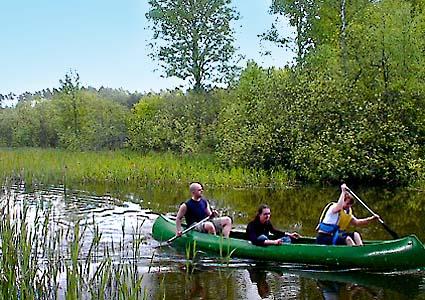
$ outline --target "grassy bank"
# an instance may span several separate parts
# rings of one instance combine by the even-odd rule
[[[75,152],[51,149],[25,148],[12,149],[6,148],[0,148],[0,175],[3,179],[10,176],[34,183],[57,184],[92,183],[100,182],[123,183],[146,185],[167,184],[186,184],[192,181],[200,181],[208,185],[234,187],[286,187],[292,184],[294,178],[283,171],[271,173],[263,171],[240,168],[227,169],[220,166],[212,155],[176,155],[169,153],[154,153],[143,155],[126,151]]]

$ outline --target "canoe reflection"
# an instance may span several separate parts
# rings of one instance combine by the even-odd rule
[[[354,284],[348,283],[344,283],[333,281],[317,280],[317,285],[321,291],[324,300],[360,299],[379,299],[377,293],[372,290],[365,287],[358,286]]]
[[[187,261],[178,251],[171,247],[157,248],[158,273],[146,276],[145,280],[153,297],[148,299],[179,299],[198,300],[202,299],[221,300],[234,300],[244,299],[248,300],[269,299],[337,299],[341,300],[360,299],[364,300],[368,299],[383,300],[389,299],[400,300],[425,300],[425,271],[378,273],[370,272],[358,269],[333,271],[314,266],[273,264],[265,262],[255,262],[247,260],[233,259],[223,264],[222,258],[213,258],[209,255],[200,253],[194,260]],[[147,276],[152,276],[153,280],[149,282]]]
[[[317,297],[313,291],[314,290],[320,294],[323,299],[327,300],[374,299],[397,299],[406,297],[409,299],[422,299],[421,297],[425,295],[425,291],[423,283],[425,282],[424,272],[400,273],[369,273],[358,270],[336,271],[325,271],[272,267],[263,267],[248,268],[249,276],[252,283],[256,285],[258,291],[258,295],[263,299],[282,299],[297,299],[302,294],[307,294],[310,296]]]

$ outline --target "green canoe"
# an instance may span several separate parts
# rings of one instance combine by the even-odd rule
[[[409,270],[425,270],[425,248],[415,235],[412,235],[395,240],[365,242],[362,247],[316,245],[314,238],[300,238],[296,243],[262,247],[253,245],[248,241],[243,239],[243,232],[233,232],[228,240],[220,236],[200,233],[193,230],[172,242],[172,246],[183,247],[196,243],[196,249],[224,256],[230,254],[235,257],[294,264],[321,266],[336,269],[351,269],[356,268],[380,271]],[[161,243],[175,236],[175,222],[167,217],[160,215],[154,223],[152,230],[153,238]]]

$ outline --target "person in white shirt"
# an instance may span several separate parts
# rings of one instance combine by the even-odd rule
[[[348,245],[355,246],[364,245],[361,236],[357,231],[351,232],[346,231],[349,225],[358,226],[366,225],[375,220],[379,220],[379,215],[375,215],[365,218],[359,219],[354,216],[352,210],[352,205],[356,202],[352,196],[347,190],[345,184],[341,184],[341,193],[338,202],[331,202],[324,208],[318,226],[316,227],[317,233],[316,242],[317,244],[336,245]]]

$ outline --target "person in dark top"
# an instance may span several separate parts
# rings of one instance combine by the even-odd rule
[[[188,200],[180,205],[177,215],[176,222],[176,235],[181,237],[182,231],[182,226],[181,226],[183,217],[184,217],[188,226],[189,226],[202,220],[208,216],[214,217],[200,224],[196,227],[194,229],[200,232],[215,234],[221,234],[228,239],[231,230],[232,224],[231,218],[226,216],[222,217],[216,217],[217,213],[212,211],[208,201],[202,197],[203,191],[203,187],[201,183],[197,182],[190,183],[189,189],[192,195],[191,199]]]
[[[296,239],[300,237],[300,236],[297,232],[289,233],[281,231],[277,229],[271,224],[270,220],[271,214],[270,207],[264,204],[259,207],[256,217],[248,225],[246,231],[248,239],[255,245],[261,246],[272,245],[280,245],[283,243],[290,243],[292,239]],[[273,234],[277,239],[269,239],[271,238],[270,234]]]

